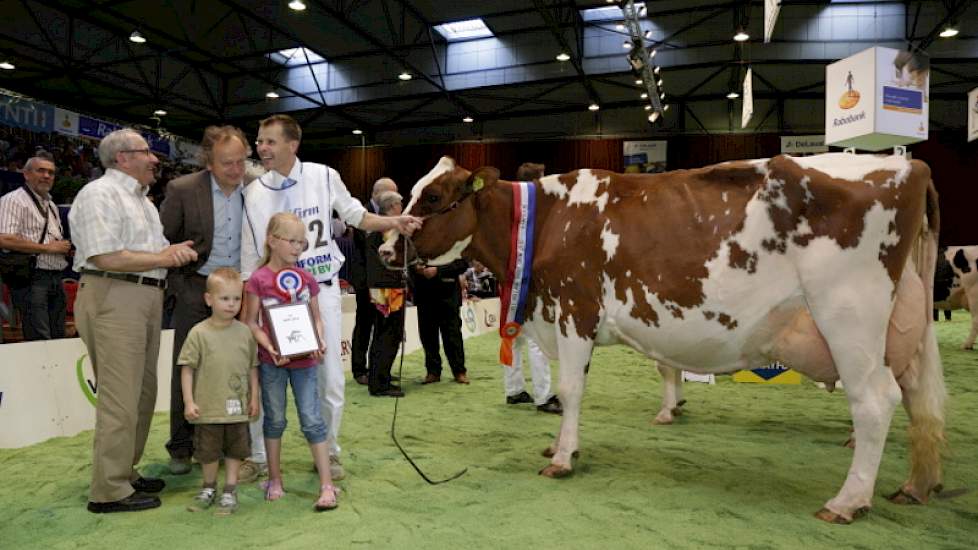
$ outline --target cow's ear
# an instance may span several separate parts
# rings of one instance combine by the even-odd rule
[[[463,190],[465,194],[477,192],[488,186],[495,184],[498,179],[499,172],[496,168],[490,167],[481,167],[472,173],[466,182]]]

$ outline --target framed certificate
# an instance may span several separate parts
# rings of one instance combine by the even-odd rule
[[[309,303],[300,302],[296,303],[288,303],[265,307],[265,319],[270,327],[270,331],[275,347],[281,356],[290,358],[303,357],[315,352],[321,348],[321,342],[315,325],[311,307]]]

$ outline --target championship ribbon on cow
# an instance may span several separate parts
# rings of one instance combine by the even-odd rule
[[[531,182],[514,182],[513,187],[513,218],[510,255],[507,270],[507,274],[502,283],[501,305],[502,309],[500,331],[501,342],[500,353],[500,363],[511,367],[513,363],[513,346],[515,338],[520,335],[525,316],[524,312],[531,274],[531,268],[533,259],[535,214],[535,185]]]

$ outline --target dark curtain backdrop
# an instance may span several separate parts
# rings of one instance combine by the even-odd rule
[[[561,141],[468,143],[336,149],[311,152],[311,158],[323,161],[339,170],[352,194],[362,200],[366,199],[375,180],[383,176],[391,177],[398,183],[401,193],[407,197],[414,183],[435,166],[441,156],[451,156],[461,166],[471,170],[486,165],[496,167],[504,179],[514,179],[517,167],[524,162],[544,163],[548,173],[561,173],[583,168],[601,168],[619,172],[623,170],[623,139],[594,139]],[[945,245],[978,244],[978,232],[971,217],[978,202],[978,141],[965,144],[963,131],[932,132],[929,141],[909,147],[914,157],[929,163],[940,198],[942,220],[941,243]],[[668,137],[668,169],[695,168],[724,161],[771,157],[780,153],[780,136],[776,134],[722,134]]]

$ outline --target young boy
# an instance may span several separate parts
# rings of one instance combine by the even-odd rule
[[[230,268],[218,268],[207,277],[204,299],[212,311],[212,315],[192,328],[181,350],[178,362],[181,367],[181,381],[185,406],[184,415],[194,426],[194,457],[202,465],[203,487],[187,508],[191,512],[203,511],[214,503],[216,496],[216,482],[221,456],[225,459],[226,478],[223,493],[218,501],[217,515],[229,515],[237,509],[236,487],[241,461],[250,456],[249,419],[257,416],[259,403],[256,343],[249,328],[235,319],[241,307],[243,285],[238,272]]]

